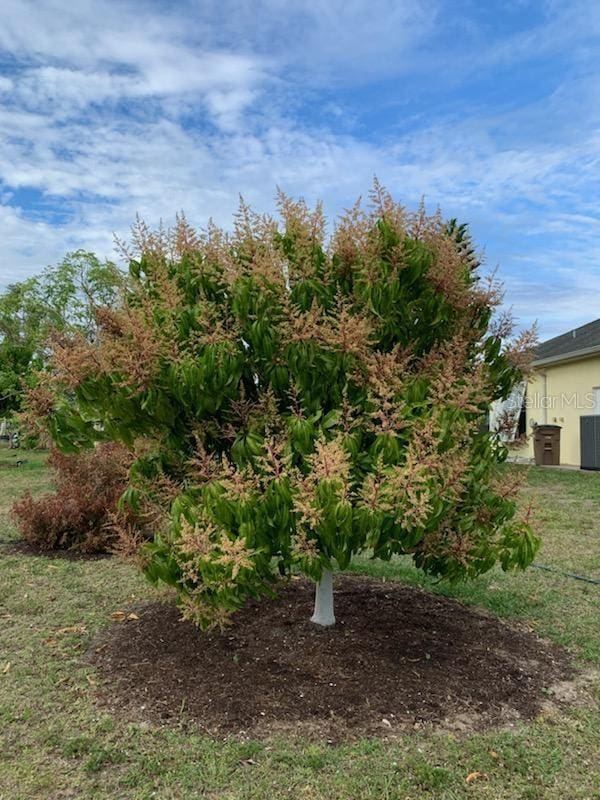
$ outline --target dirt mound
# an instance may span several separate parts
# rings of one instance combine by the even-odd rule
[[[263,736],[292,729],[303,735],[341,739],[368,734],[389,735],[409,727],[431,724],[449,729],[480,729],[535,715],[545,697],[544,688],[571,675],[568,655],[564,650],[456,601],[401,584],[353,576],[336,577],[335,594],[337,626],[324,629],[310,623],[314,585],[299,579],[283,585],[277,599],[250,603],[234,617],[235,624],[223,633],[201,634],[192,624],[180,621],[177,609],[165,604],[149,604],[136,609],[136,618],[108,627],[93,641],[87,658],[99,671],[98,701],[131,717],[168,724],[186,718],[213,735]]]

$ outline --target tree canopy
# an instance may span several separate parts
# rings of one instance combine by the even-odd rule
[[[58,265],[46,268],[40,275],[9,286],[0,296],[0,416],[19,408],[24,386],[31,384],[35,372],[43,365],[46,355],[46,342],[51,331],[77,330],[89,338],[95,330],[94,307],[112,306],[116,301],[122,276],[116,265],[109,261],[101,261],[92,253],[80,250],[68,254]]]
[[[100,334],[93,340],[71,332],[52,341],[52,380],[30,396],[30,406],[43,415],[59,447],[75,450],[105,439],[123,442],[136,454],[124,499],[154,519],[155,539],[142,550],[142,562],[149,579],[175,586],[184,615],[204,626],[220,625],[248,598],[271,590],[278,576],[298,569],[319,582],[333,567],[347,568],[355,554],[364,551],[381,560],[408,553],[427,574],[453,579],[477,576],[499,562],[504,569],[527,566],[538,544],[527,519],[517,515],[515,481],[500,468],[507,451],[484,425],[491,401],[506,396],[527,368],[532,342],[530,334],[510,338],[509,320],[492,321],[500,297],[494,282],[483,280],[466,228],[423,212],[409,213],[376,183],[368,212],[357,205],[338,220],[329,239],[322,210],[279,196],[280,220],[256,214],[242,203],[232,234],[213,226],[196,233],[182,217],[172,231],[153,232],[139,221],[134,230],[127,286],[117,307],[98,308],[94,316]]]

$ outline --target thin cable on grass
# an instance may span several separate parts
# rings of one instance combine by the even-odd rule
[[[576,574],[575,573],[565,572],[549,566],[533,563],[531,567],[574,579],[594,584],[600,584],[600,580],[589,577]]]

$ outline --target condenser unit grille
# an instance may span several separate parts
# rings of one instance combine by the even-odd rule
[[[600,415],[594,415],[592,416],[581,416],[580,421],[581,464],[581,469],[600,470]]]

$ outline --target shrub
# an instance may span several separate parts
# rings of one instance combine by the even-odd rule
[[[176,587],[184,614],[204,626],[221,624],[248,597],[269,591],[277,575],[299,569],[317,581],[316,622],[332,623],[331,568],[346,569],[355,553],[366,551],[381,559],[408,553],[426,573],[452,580],[477,576],[499,562],[504,569],[528,565],[538,545],[527,519],[517,516],[516,486],[507,484],[498,468],[508,451],[485,427],[491,401],[506,396],[526,370],[533,340],[529,333],[512,340],[508,318],[492,321],[493,308],[500,302],[496,285],[483,281],[466,228],[419,212],[410,215],[376,184],[370,214],[357,206],[340,219],[330,240],[325,242],[325,221],[320,210],[280,197],[281,224],[241,206],[232,235],[211,226],[199,235],[181,218],[174,231],[153,233],[140,222],[134,229],[135,252],[130,253],[130,280],[120,308],[98,310],[99,339],[92,343],[74,335],[53,340],[53,389],[33,399],[60,448],[85,448],[100,440],[115,440],[138,448],[125,498],[135,508],[149,501],[167,510],[171,521],[144,549],[146,575]]]
[[[107,443],[99,445],[92,450],[75,455],[66,455],[54,450],[47,461],[53,470],[56,492],[35,498],[28,494],[14,504],[12,511],[23,539],[42,550],[63,549],[76,549],[85,553],[105,552],[113,548],[119,540],[121,529],[130,527],[133,521],[131,511],[117,511],[117,502],[127,486],[127,472],[131,460],[127,450],[120,445]]]

